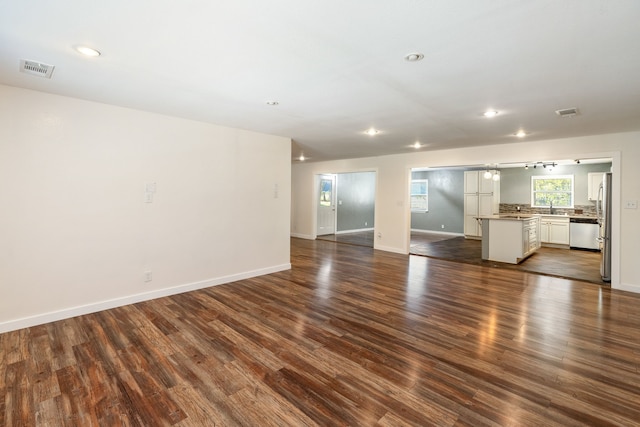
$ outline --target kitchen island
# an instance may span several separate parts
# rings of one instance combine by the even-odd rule
[[[478,217],[482,225],[482,259],[514,264],[517,264],[521,262],[540,248],[540,242],[539,238],[540,230],[540,217],[532,215],[505,214],[499,215],[482,216]]]

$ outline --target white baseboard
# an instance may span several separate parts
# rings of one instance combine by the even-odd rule
[[[335,233],[336,235],[343,234],[347,234],[361,232],[368,231],[372,231],[375,229],[373,228],[364,228],[362,229],[356,229],[340,231],[336,231]]]
[[[626,284],[619,283],[615,288],[612,285],[612,289],[619,290],[636,293],[640,293],[640,285]]]
[[[399,248],[383,246],[374,244],[374,249],[376,250],[380,250],[388,252],[396,253],[406,255],[408,255],[408,252],[404,250]]]
[[[438,234],[444,235],[459,236],[464,236],[464,233],[447,232],[441,231],[430,230],[416,229],[411,229],[411,232],[421,233]]]
[[[216,278],[176,286],[128,296],[64,309],[3,322],[0,323],[0,333],[2,333],[47,323],[127,305],[205,288],[273,273],[291,269],[291,264],[288,263]]]
[[[315,240],[316,238],[316,236],[309,235],[305,234],[295,233],[290,233],[290,237],[299,238],[309,240]]]

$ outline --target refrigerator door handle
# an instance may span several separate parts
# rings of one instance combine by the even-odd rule
[[[602,215],[601,206],[603,199],[603,193],[604,189],[603,184],[602,182],[599,186],[598,191],[596,203],[596,217],[598,221],[599,224],[603,223],[602,222]]]

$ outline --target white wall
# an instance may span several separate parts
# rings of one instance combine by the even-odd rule
[[[290,268],[289,250],[290,206],[290,139],[245,131],[0,85],[0,332],[133,302]],[[152,204],[142,203],[145,183],[156,182],[157,190]],[[153,281],[143,282],[143,271],[153,272]],[[278,184],[278,198],[273,192]]]
[[[363,170],[378,170],[378,180],[376,197],[375,226],[376,237],[380,232],[381,237],[375,239],[374,248],[408,254],[409,246],[409,217],[408,194],[410,169],[414,167],[425,167],[475,165],[490,163],[503,163],[541,161],[568,159],[613,157],[614,187],[614,234],[612,287],[640,293],[640,263],[636,261],[640,250],[640,209],[622,209],[627,200],[640,200],[640,168],[636,167],[640,159],[640,132],[631,132],[555,140],[516,143],[512,144],[405,154],[337,161],[295,164],[292,169],[293,186],[292,191],[292,213],[291,234],[296,237],[314,238],[315,222],[314,176],[319,173],[339,173]]]

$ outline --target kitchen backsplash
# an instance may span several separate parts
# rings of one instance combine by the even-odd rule
[[[499,208],[499,213],[512,213],[533,214],[549,214],[549,208],[534,208],[527,204],[516,204],[500,203]],[[566,214],[572,216],[577,216],[596,217],[596,212],[595,205],[577,205],[572,209],[554,208],[554,214],[562,215]],[[521,209],[518,211],[518,207]]]

